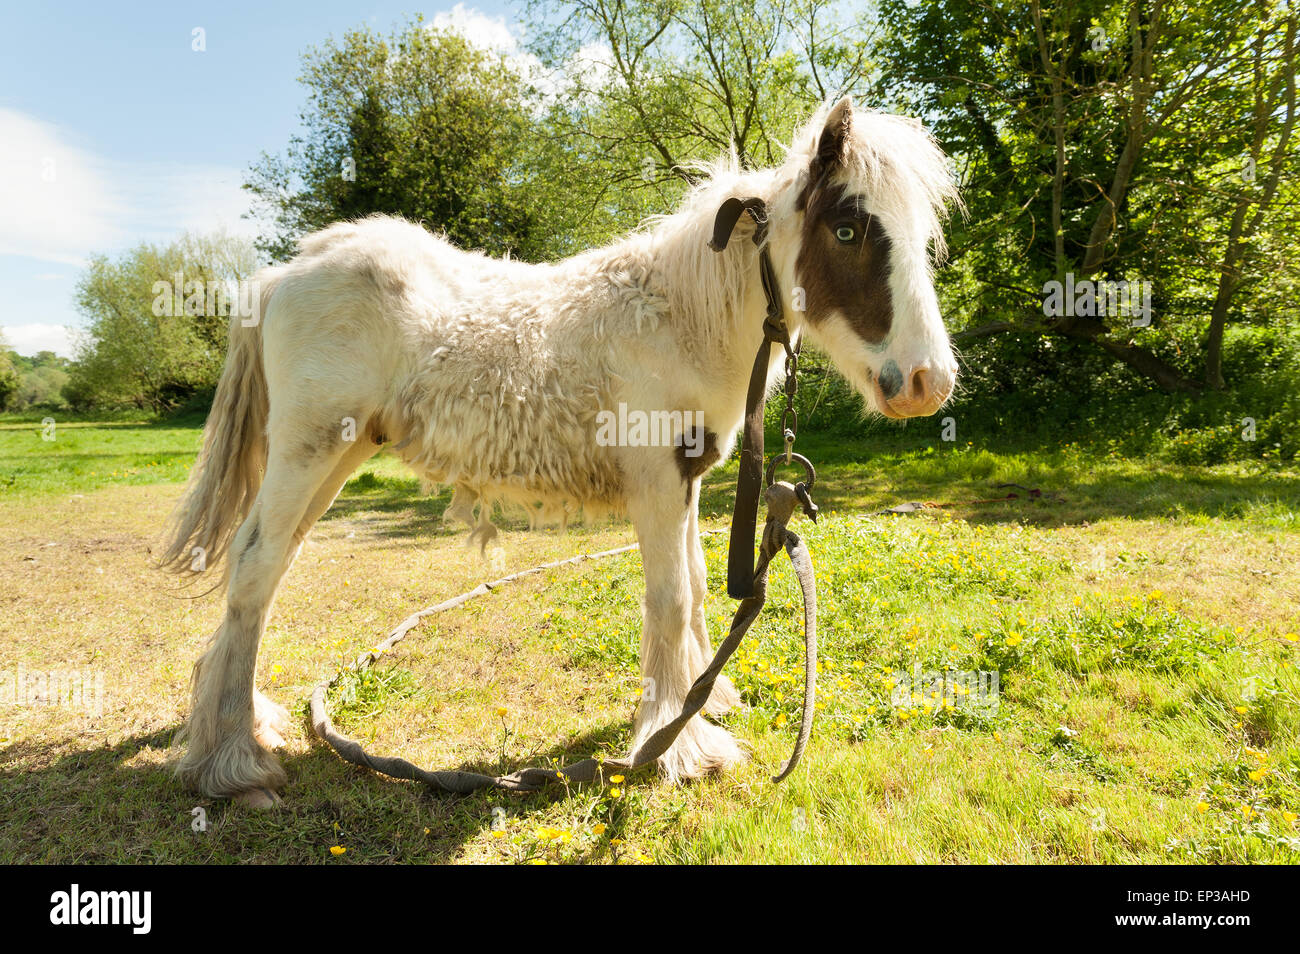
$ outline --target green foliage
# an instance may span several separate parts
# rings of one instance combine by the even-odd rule
[[[1169,391],[1195,389],[1213,355],[1209,324],[1224,273],[1233,275],[1224,316],[1239,324],[1276,326],[1295,314],[1294,273],[1288,250],[1297,221],[1294,104],[1285,106],[1288,83],[1293,84],[1294,13],[1272,15],[1268,5],[1213,1],[1145,11],[1114,0],[1056,0],[1047,3],[883,0],[883,62],[896,105],[927,117],[960,169],[969,216],[952,227],[953,264],[941,276],[944,311],[983,333],[1051,334],[1104,344],[1107,352]],[[1068,272],[1083,278],[1152,282],[1152,326],[1129,329],[1127,316],[1044,319],[1043,284]],[[1057,353],[1059,371],[1074,376],[1080,351]],[[1012,346],[993,356],[1013,362],[1024,346]],[[1279,103],[1274,116],[1257,114],[1256,103]]]
[[[341,724],[360,723],[372,717],[386,706],[400,700],[415,698],[424,690],[409,669],[385,667],[383,668],[349,669],[329,693],[329,705],[335,719]]]
[[[873,75],[869,45],[875,29],[869,17],[838,0],[764,0],[742,4],[726,0],[619,0],[602,4],[578,0],[534,0],[529,11],[544,25],[532,48],[552,68],[566,74],[573,86],[570,101],[547,117],[547,125],[573,149],[592,155],[607,182],[606,195],[629,211],[668,211],[696,165],[733,152],[743,167],[779,165],[792,129],[826,98],[851,92],[868,97]]]
[[[1174,673],[1196,668],[1222,654],[1235,641],[1225,627],[1208,627],[1188,619],[1166,605],[1159,593],[1133,598],[1119,606],[1080,603],[1074,610],[1043,623],[1023,621],[1023,617],[1004,616],[985,633],[981,663],[1007,672],[1031,660],[1074,675],[1100,674],[1116,667]]]
[[[22,382],[22,376],[19,370],[15,365],[15,360],[18,356],[8,350],[4,340],[0,336],[0,410],[4,409],[10,405]]]
[[[216,385],[226,352],[227,325],[236,287],[251,276],[257,263],[250,243],[216,233],[210,236],[189,235],[162,247],[144,243],[113,261],[103,256],[92,259],[77,284],[77,306],[88,321],[63,395],[76,408],[132,406],[157,412],[178,405],[196,392]]]
[[[573,225],[569,220],[580,184],[564,173],[566,158],[538,129],[535,117],[543,107],[540,91],[502,55],[480,48],[455,31],[432,28],[418,18],[386,38],[364,28],[305,52],[302,78],[308,96],[303,132],[292,139],[285,156],[263,156],[245,183],[275,224],[259,245],[275,259],[291,257],[298,236],[338,221],[379,213],[401,215],[442,233],[459,246],[534,260],[554,254]]]
[[[33,407],[60,408],[65,404],[62,393],[69,380],[70,361],[50,351],[42,351],[31,357],[19,355],[15,352],[0,353],[0,408],[17,411]],[[6,366],[13,373],[13,386],[6,396],[4,383]]]
[[[936,417],[955,421],[956,441],[950,446],[999,449],[1082,446],[1119,456],[1148,456],[1180,464],[1214,465],[1235,461],[1292,463],[1300,452],[1300,339],[1285,327],[1230,325],[1224,344],[1225,364],[1231,373],[1226,390],[1171,394],[1086,343],[1057,336],[1002,335],[979,339],[963,350],[957,396]],[[851,441],[942,445],[939,422],[894,422],[866,417],[862,398],[836,373],[824,355],[806,353],[796,405],[803,434],[832,434]],[[769,430],[776,429],[784,402],[774,398],[766,408]],[[1187,354],[1195,344],[1170,339],[1163,351],[1175,362],[1181,346]]]

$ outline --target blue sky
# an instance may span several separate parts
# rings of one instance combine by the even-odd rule
[[[296,81],[303,49],[366,23],[384,33],[419,11],[429,21],[446,19],[494,46],[509,48],[521,7],[503,0],[476,0],[423,7],[403,3],[314,0],[310,3],[174,2],[161,3],[29,3],[8,5],[0,35],[0,298],[8,307],[0,322],[10,345],[26,355],[45,348],[71,354],[65,327],[81,325],[72,301],[76,277],[89,254],[116,254],[144,240],[163,241],[185,230],[252,233],[252,224],[240,218],[249,206],[239,187],[245,170],[263,151],[281,153],[297,126],[303,95]],[[195,27],[203,29],[206,51],[193,51]]]

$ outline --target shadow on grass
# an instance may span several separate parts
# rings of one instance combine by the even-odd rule
[[[875,513],[911,501],[944,504],[943,510],[974,524],[1024,523],[1047,527],[1075,525],[1116,517],[1140,519],[1194,517],[1250,520],[1281,527],[1300,525],[1300,482],[1292,473],[1273,471],[1252,473],[1226,468],[1205,468],[1057,453],[984,453],[955,451],[901,452],[887,449],[873,454],[859,442],[842,442],[814,436],[800,440],[798,448],[819,467],[814,499],[827,512]],[[731,462],[706,477],[701,496],[701,513],[728,516],[734,498],[735,464]],[[1018,484],[1061,499],[1036,499],[1017,488],[998,488],[997,484]],[[1015,492],[1015,500],[993,500]]]
[[[362,472],[347,483],[332,506],[321,518],[323,525],[340,518],[364,518],[368,535],[376,539],[409,539],[413,547],[430,538],[462,538],[467,536],[468,528],[458,521],[444,522],[444,514],[451,501],[452,491],[447,487],[432,495],[421,494],[419,480],[413,477],[399,477]],[[525,531],[531,529],[526,513],[519,507],[496,507],[491,521],[500,531]],[[556,532],[555,525],[538,525],[539,532]]]
[[[510,814],[543,806],[565,791],[524,795],[490,791],[463,796],[435,793],[418,784],[389,779],[342,761],[323,743],[315,742],[305,754],[281,756],[289,781],[281,791],[284,801],[275,811],[258,811],[185,791],[167,768],[133,763],[141,753],[167,751],[179,725],[103,745],[64,753],[50,763],[44,745],[18,742],[0,752],[0,800],[6,805],[0,825],[0,863],[119,863],[443,863],[454,859],[467,843],[492,827],[495,807]],[[536,753],[509,759],[506,772],[534,765],[563,764],[625,742],[629,727],[624,722],[613,722]],[[495,774],[501,769],[495,760],[473,760],[458,766],[430,766]],[[200,808],[207,830],[195,830]],[[331,855],[331,845],[347,849],[342,856]],[[367,743],[376,752],[384,750],[381,742]]]
[[[1022,523],[1044,527],[1079,525],[1110,518],[1157,519],[1240,519],[1283,528],[1300,525],[1300,481],[1288,472],[1194,467],[1054,452],[984,452],[902,450],[885,446],[877,453],[863,443],[811,435],[801,439],[797,448],[819,467],[814,499],[826,513],[872,514],[911,501],[940,503],[949,514],[976,524]],[[465,536],[465,526],[442,521],[452,495],[448,487],[432,495],[421,494],[419,479],[364,470],[347,483],[321,523],[344,518],[363,518],[369,538],[416,547],[434,539]],[[729,520],[734,499],[736,463],[734,458],[705,477],[701,495],[701,515],[708,520]],[[522,531],[530,528],[525,512],[517,508],[497,508],[492,518],[499,530]],[[1018,484],[1060,499],[1034,499],[1016,488],[998,488],[997,484]],[[1009,493],[1019,494],[1016,500],[995,500]],[[768,448],[780,445],[769,435]],[[791,473],[778,468],[778,477]]]

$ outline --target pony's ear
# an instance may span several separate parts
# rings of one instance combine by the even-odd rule
[[[844,156],[852,115],[852,104],[851,97],[845,96],[830,110],[819,140],[812,171],[814,179],[841,162]]]

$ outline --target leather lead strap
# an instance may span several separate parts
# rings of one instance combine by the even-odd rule
[[[742,601],[753,596],[755,575],[754,550],[760,489],[762,485],[765,453],[764,440],[764,412],[766,385],[772,341],[766,337],[758,351],[750,378],[746,401],[741,454],[738,471],[736,495],[729,537],[727,586],[729,597]]]
[[[742,199],[733,196],[724,202],[716,215],[710,249],[724,251],[742,214],[748,212],[755,222],[754,243],[760,246],[760,275],[766,302],[766,314],[763,328],[764,339],[757,352],[747,391],[736,495],[729,539],[727,589],[732,599],[743,600],[752,597],[755,590],[755,544],[759,500],[763,485],[764,441],[764,408],[772,343],[780,343],[788,352],[791,348],[777,279],[768,248],[762,244],[766,237],[767,213],[765,201],[757,197]]]
[[[761,198],[753,197],[743,199],[732,197],[723,202],[716,214],[713,234],[708,244],[713,251],[720,252],[727,247],[732,233],[742,214],[748,212],[755,223],[756,228],[752,239],[755,245],[761,245],[766,236],[767,215],[765,202]]]

